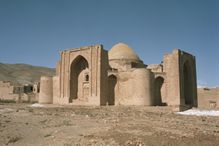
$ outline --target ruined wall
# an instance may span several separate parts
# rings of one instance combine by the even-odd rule
[[[14,86],[11,85],[10,82],[8,82],[0,81],[0,100],[9,100],[18,101],[19,99],[19,94],[15,94],[14,91]]]
[[[37,102],[38,100],[38,95],[37,93],[33,93],[32,88],[34,86],[30,85],[26,85],[12,84],[11,82],[1,81],[0,82],[0,99],[3,103],[4,101],[6,102]]]
[[[198,107],[201,108],[213,109],[217,108],[218,110],[219,106],[219,87],[215,88],[199,88],[198,91]]]

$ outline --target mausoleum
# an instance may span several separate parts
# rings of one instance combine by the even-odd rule
[[[83,105],[94,105],[98,106],[103,105],[131,105],[154,106],[172,106],[177,110],[181,110],[197,106],[197,95],[196,72],[196,67],[195,56],[175,48],[172,53],[164,55],[163,60],[160,64],[147,65],[142,61],[132,48],[125,44],[120,43],[113,46],[109,51],[105,50],[102,45],[97,45],[65,50],[60,53],[60,59],[57,63],[56,70],[56,76],[50,77],[41,77],[40,88],[39,103]]]

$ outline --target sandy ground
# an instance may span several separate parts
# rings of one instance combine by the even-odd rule
[[[0,104],[0,146],[70,146],[128,146],[219,146],[219,117],[194,116],[178,115],[174,113],[167,107],[136,107],[132,106],[126,107],[121,106],[115,107],[95,107],[73,106],[62,107],[53,105],[48,107],[31,107],[27,104]]]

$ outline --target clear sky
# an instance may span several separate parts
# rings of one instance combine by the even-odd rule
[[[55,67],[56,62],[59,58],[59,51],[64,49],[97,44],[103,44],[105,49],[108,50],[115,44],[119,42],[125,43],[132,47],[144,62],[146,64],[161,63],[164,53],[170,53],[173,48],[178,48],[196,55],[197,66],[198,84],[204,86],[219,86],[219,4],[219,0],[0,0],[0,62],[7,63],[23,63],[41,66]]]

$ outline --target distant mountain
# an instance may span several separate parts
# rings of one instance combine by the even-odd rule
[[[35,66],[30,65],[26,64],[6,64],[0,63],[0,81],[10,81],[13,83],[28,84],[32,84],[35,82],[40,81],[40,77],[45,75],[46,76],[50,76],[55,75],[55,69],[51,68]]]

